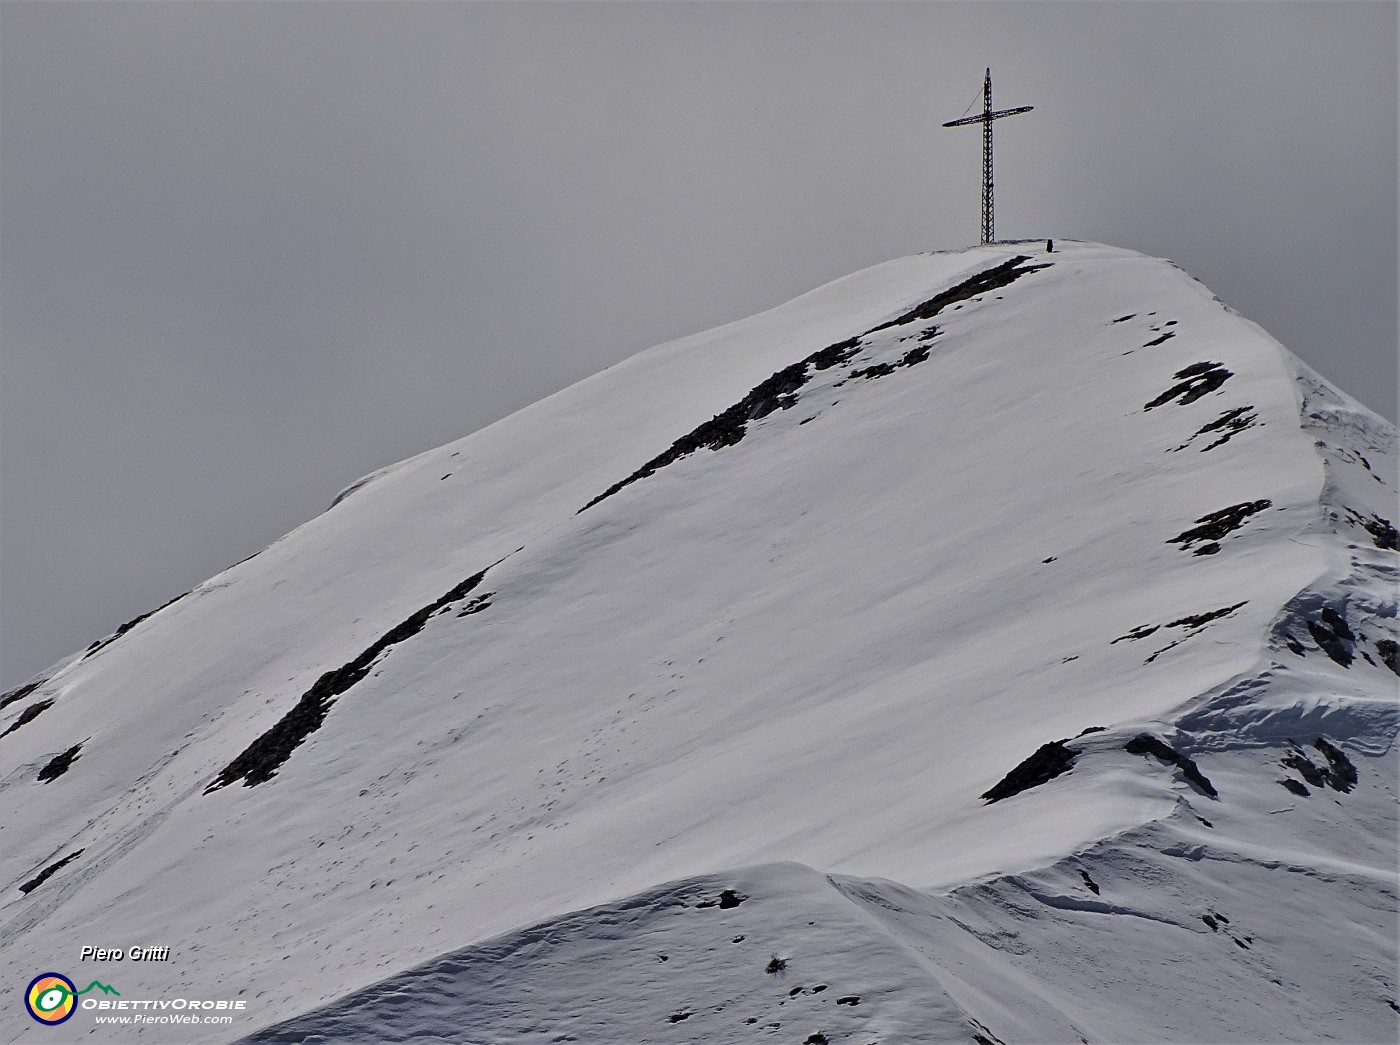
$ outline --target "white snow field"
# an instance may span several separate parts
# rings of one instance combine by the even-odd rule
[[[752,318],[648,350],[466,438],[375,473],[272,547],[2,698],[0,734],[0,965],[13,1001],[0,1009],[0,1040],[23,1042],[683,1043],[1394,1042],[1397,1036],[1397,433],[1169,262],[1094,243],[1038,241],[908,257],[861,271]],[[124,999],[242,999],[228,1025],[96,1024],[123,1011],[81,1008],[62,1026],[42,1026],[24,1011],[23,985],[47,970],[113,985]],[[168,946],[167,961],[80,962],[81,947]]]

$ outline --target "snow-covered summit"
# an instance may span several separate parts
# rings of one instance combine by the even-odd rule
[[[1035,241],[899,259],[839,280],[760,315],[646,351],[468,437],[365,478],[314,521],[2,699],[0,964],[17,985],[50,968],[77,978],[83,944],[169,946],[168,965],[121,965],[123,993],[244,997],[248,1015],[197,1040],[230,1040],[306,1013],[258,1040],[736,1042],[1391,1040],[1395,1027],[1396,433],[1168,262],[1097,244]],[[14,1007],[0,1017],[7,1039],[63,1040]],[[129,1025],[117,1037],[189,1041],[187,1028]],[[84,1010],[66,1026],[85,1037],[93,1016]]]

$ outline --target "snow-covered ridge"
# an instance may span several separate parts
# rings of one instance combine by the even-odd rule
[[[845,278],[761,315],[642,353],[471,436],[366,477],[317,519],[9,699],[0,722],[5,822],[0,937],[11,978],[69,965],[81,942],[157,932],[178,963],[140,976],[174,991],[237,983],[257,1010],[229,1039],[349,996],[296,1030],[386,1041],[384,1020],[435,1032],[404,1011],[405,982],[429,982],[459,1040],[743,1041],[794,1029],[788,1006],[829,1040],[1122,1040],[1146,1013],[1156,1040],[1388,1036],[1393,1024],[1395,640],[1395,433],[1170,264],[1099,244],[1060,243],[1055,253],[1019,243],[903,259]],[[475,969],[529,1001],[482,1003]],[[677,957],[651,955],[653,934],[677,934]],[[743,905],[699,907],[729,889]],[[1133,967],[1141,989],[1108,987]],[[1314,950],[1349,950],[1346,970]]]

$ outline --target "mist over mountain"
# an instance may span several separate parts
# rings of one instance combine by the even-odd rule
[[[1392,1041],[1396,1034],[1397,432],[1171,263],[1101,244],[1040,240],[902,258],[850,275],[757,316],[652,348],[467,437],[364,477],[311,522],[0,698],[0,964],[20,986],[46,970],[112,982],[124,998],[242,998],[247,1007],[221,1026],[94,1023],[123,1010],[80,1007],[63,1027],[44,1027],[13,1005],[0,1018],[6,1039],[297,1042],[901,1042]],[[86,945],[169,947],[167,962],[79,963]]]

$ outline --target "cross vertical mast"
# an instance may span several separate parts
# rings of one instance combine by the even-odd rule
[[[994,241],[994,191],[993,168],[993,122],[991,118],[991,82],[990,69],[987,67],[983,90],[984,104],[983,133],[983,177],[981,223],[981,243],[986,244]]]
[[[993,125],[994,120],[1030,111],[1034,106],[1025,106],[994,112],[991,105],[991,77],[989,67],[985,75],[983,89],[983,113],[947,122],[942,126],[951,127],[979,123],[983,124],[983,176],[981,222],[981,244],[987,244],[994,241]]]

